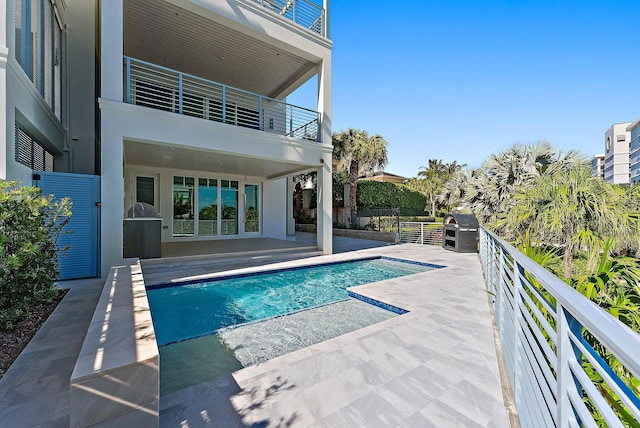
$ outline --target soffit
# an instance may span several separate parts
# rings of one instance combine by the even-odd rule
[[[212,151],[207,151],[142,142],[126,141],[124,145],[124,165],[133,165],[182,170],[212,172],[214,173],[244,175],[254,177],[274,178],[293,174],[311,167],[287,162],[245,157]]]
[[[135,58],[270,97],[276,97],[291,84],[314,67],[313,63],[267,43],[264,35],[262,40],[245,34],[175,5],[161,0],[125,0],[124,37],[124,49],[125,55]]]

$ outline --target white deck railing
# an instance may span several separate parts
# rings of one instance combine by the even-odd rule
[[[305,140],[320,142],[319,124],[321,116],[318,112],[208,80],[129,57],[124,57],[125,75],[125,101],[129,103],[252,129],[283,135]]]
[[[323,7],[309,0],[252,0],[256,3],[290,20],[323,36],[326,36],[325,19],[325,11]]]
[[[596,420],[603,421],[610,427],[635,426],[640,419],[640,400],[629,386],[633,382],[637,387],[640,376],[640,336],[587,298],[497,236],[481,227],[480,234],[480,255],[487,287],[492,296],[494,315],[520,420],[522,427],[598,427]],[[617,360],[615,369],[610,366],[611,356]]]
[[[400,222],[400,242],[410,243],[432,245],[442,245],[442,232],[443,228],[442,223],[432,222]]]

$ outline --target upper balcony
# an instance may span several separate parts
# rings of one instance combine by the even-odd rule
[[[319,141],[320,114],[315,111],[233,87],[125,56],[124,61],[125,90],[124,98],[127,103],[143,106],[241,127],[249,128],[310,141]]]
[[[331,42],[319,35],[324,33],[325,11],[308,0],[237,0],[191,2],[187,0],[123,0],[123,19],[124,55],[161,66],[278,100],[282,100],[318,73],[323,61],[331,56]],[[298,24],[292,25],[291,20]]]
[[[256,3],[306,28],[323,36],[326,36],[326,28],[325,9],[321,6],[309,0],[251,0]]]

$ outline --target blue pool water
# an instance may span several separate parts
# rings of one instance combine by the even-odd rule
[[[390,279],[434,269],[441,266],[417,263],[385,258],[369,259],[282,270],[210,280],[206,282],[178,285],[148,287],[147,294],[149,300],[158,346],[215,333],[218,329],[284,314],[348,298],[347,288],[368,283]]]

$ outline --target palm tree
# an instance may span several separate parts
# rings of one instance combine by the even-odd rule
[[[567,171],[574,167],[586,166],[588,161],[576,151],[571,151],[564,153],[555,149],[547,141],[541,141],[535,144],[517,144],[506,150],[497,154],[492,154],[471,177],[465,190],[465,199],[473,213],[484,223],[488,223],[495,230],[500,231],[504,223],[504,218],[514,204],[513,195],[527,190],[538,176],[545,175],[550,175]]]
[[[370,137],[366,131],[350,128],[351,129],[334,134],[332,139],[333,147],[333,154],[337,170],[343,169],[348,169],[349,173],[349,193],[351,217],[351,222],[355,221],[357,214],[356,192],[357,188],[357,180],[362,171],[371,170],[383,169],[388,163],[387,141],[381,136],[377,134]]]
[[[598,255],[608,238],[617,243],[625,241],[625,235],[636,232],[629,229],[625,219],[624,209],[618,202],[619,198],[613,186],[592,175],[591,169],[587,167],[576,167],[567,172],[539,175],[529,188],[514,196],[514,204],[505,218],[506,230],[518,236],[524,236],[528,232],[533,240],[563,247],[563,268],[565,278],[571,278],[573,271],[573,256],[580,249],[587,250],[587,254]]]
[[[446,183],[459,171],[466,165],[460,165],[455,161],[448,163],[444,163],[439,159],[429,159],[427,166],[421,166],[417,178],[411,180],[406,184],[413,190],[419,191],[428,197],[431,206],[430,215],[436,217],[436,204],[438,201],[438,196]]]
[[[469,180],[473,177],[474,171],[470,170],[459,170],[454,173],[448,181],[443,185],[437,198],[437,202],[446,206],[447,210],[451,211],[456,207],[462,205],[465,199],[466,190]]]

